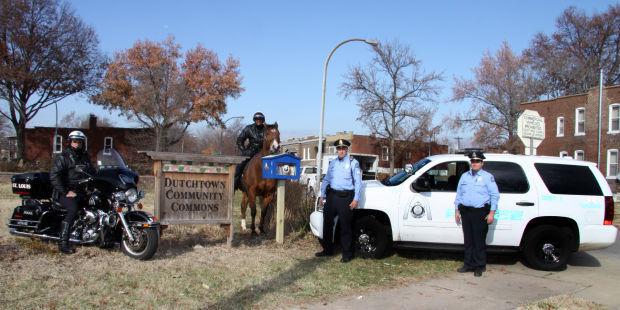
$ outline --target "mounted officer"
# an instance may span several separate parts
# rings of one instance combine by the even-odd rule
[[[238,137],[236,143],[243,156],[247,156],[250,157],[237,165],[235,172],[235,189],[241,189],[241,176],[246,165],[253,156],[261,151],[263,145],[265,122],[265,118],[264,114],[260,112],[256,112],[253,116],[254,123],[246,126],[241,132]]]
[[[75,253],[75,249],[71,248],[69,244],[69,234],[71,226],[77,214],[80,201],[85,198],[86,194],[82,188],[77,183],[86,176],[75,168],[79,167],[84,171],[91,174],[95,172],[86,149],[86,136],[80,131],[72,131],[68,137],[68,148],[54,158],[51,169],[50,176],[50,180],[53,186],[53,198],[60,203],[62,208],[67,212],[61,224],[58,247],[61,252],[67,254]]]

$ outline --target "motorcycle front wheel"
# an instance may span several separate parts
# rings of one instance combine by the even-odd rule
[[[142,260],[146,260],[151,258],[157,250],[159,241],[159,234],[156,228],[151,227],[147,228],[141,227],[130,227],[130,232],[134,240],[133,242],[127,238],[126,234],[123,234],[121,245],[122,251],[127,255],[135,259]]]

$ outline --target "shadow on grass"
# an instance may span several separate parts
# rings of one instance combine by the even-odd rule
[[[264,281],[244,288],[232,295],[214,304],[207,304],[204,309],[244,309],[258,301],[264,296],[271,293],[279,291],[290,286],[300,279],[313,272],[321,265],[327,262],[325,259],[313,257],[313,258],[304,259],[297,262],[297,263],[281,273],[271,278]]]
[[[459,262],[462,262],[464,258],[462,252],[455,251],[445,252],[438,251],[434,250],[397,250],[396,252],[399,256],[407,258],[429,260],[451,260]],[[497,265],[514,265],[519,262],[520,258],[519,254],[502,254],[495,253],[487,255],[487,263]]]

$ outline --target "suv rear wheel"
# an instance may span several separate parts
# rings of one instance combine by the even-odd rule
[[[362,258],[381,258],[386,253],[389,243],[387,232],[382,223],[369,216],[364,216],[356,220],[354,225],[353,238],[356,255]]]
[[[541,225],[530,230],[526,235],[524,240],[523,255],[526,262],[533,268],[541,270],[560,270],[565,268],[571,253],[569,247],[569,243],[571,239],[571,234],[570,230],[560,227],[552,225]]]

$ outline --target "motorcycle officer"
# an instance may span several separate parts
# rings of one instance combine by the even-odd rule
[[[261,151],[263,145],[265,116],[262,112],[256,112],[253,116],[254,123],[246,126],[241,132],[237,138],[236,143],[243,156],[247,156],[250,157],[237,165],[235,172],[235,190],[241,188],[241,176],[246,165],[253,156]],[[246,139],[248,142],[246,147],[245,143]]]
[[[77,171],[75,167],[79,167],[84,171],[91,174],[95,172],[85,145],[86,141],[86,137],[82,131],[72,131],[68,137],[68,148],[54,158],[50,174],[50,178],[53,188],[53,199],[59,202],[67,212],[61,224],[59,241],[58,245],[60,252],[67,254],[71,254],[76,251],[70,246],[69,241],[70,228],[76,216],[79,204],[86,196],[84,188],[78,186],[78,181],[86,177],[83,173]]]

